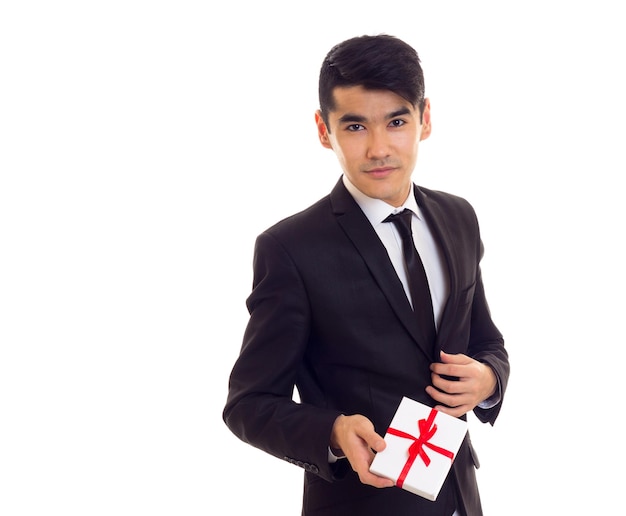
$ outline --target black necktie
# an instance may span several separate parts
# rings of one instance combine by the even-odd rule
[[[387,217],[383,222],[392,222],[396,227],[402,239],[403,247],[403,253],[407,271],[407,277],[414,311],[418,319],[420,325],[423,329],[429,343],[434,343],[436,333],[432,305],[432,301],[427,279],[423,264],[414,244],[411,227],[412,212],[406,209],[401,212]]]

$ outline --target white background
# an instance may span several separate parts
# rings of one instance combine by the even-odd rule
[[[422,146],[414,181],[470,199],[480,218],[486,252],[482,268],[493,316],[505,335],[513,369],[502,415],[492,429],[470,418],[470,428],[483,465],[478,474],[486,515],[619,514],[622,464],[624,236],[621,188],[624,171],[624,36],[618,2],[395,1],[237,2],[166,1],[50,2],[23,0],[0,5],[0,515],[130,515],[299,514],[302,470],[239,442],[221,420],[230,369],[238,352],[247,316],[244,303],[250,288],[253,238],[267,226],[325,196],[340,175],[333,153],[319,146],[313,121],[319,65],[332,44],[356,35],[385,32],[405,39],[420,52],[432,105],[433,134]]]

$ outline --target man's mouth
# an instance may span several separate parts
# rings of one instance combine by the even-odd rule
[[[365,172],[370,175],[377,176],[384,176],[389,174],[395,170],[395,167],[387,166],[383,167],[378,167],[366,170]]]

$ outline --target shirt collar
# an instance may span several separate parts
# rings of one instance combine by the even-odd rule
[[[372,225],[375,227],[380,224],[391,214],[397,213],[407,209],[411,210],[419,219],[423,218],[419,207],[416,201],[413,189],[402,206],[395,208],[382,200],[369,197],[356,188],[350,181],[344,173],[343,178],[343,182],[347,190],[353,197]]]

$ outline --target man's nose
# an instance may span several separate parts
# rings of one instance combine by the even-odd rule
[[[370,129],[368,136],[367,158],[374,160],[384,159],[388,157],[390,153],[390,144],[388,135],[386,129]]]

